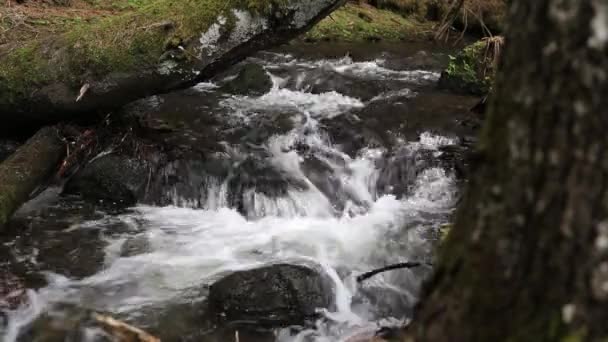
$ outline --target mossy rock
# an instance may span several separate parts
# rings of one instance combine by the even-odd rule
[[[486,39],[474,43],[466,47],[459,53],[455,56],[450,56],[450,62],[448,66],[442,73],[439,83],[440,88],[463,94],[482,95],[488,94],[494,81],[498,56],[492,56],[495,50],[491,49],[491,44],[499,44]]]

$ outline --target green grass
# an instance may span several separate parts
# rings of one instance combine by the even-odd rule
[[[80,87],[88,77],[98,77],[113,72],[140,70],[158,65],[161,55],[170,47],[182,45],[186,48],[215,22],[220,14],[229,19],[223,29],[230,31],[235,20],[230,10],[236,8],[246,9],[258,13],[267,11],[273,3],[280,4],[282,0],[127,0],[131,10],[90,22],[84,21],[72,22],[68,30],[53,39],[42,39],[30,41],[19,47],[14,48],[3,56],[0,65],[0,101],[10,102],[46,83],[60,81],[74,87]],[[120,1],[106,2],[96,4],[99,5],[118,4]],[[196,56],[196,51],[187,51],[186,56]],[[166,23],[170,23],[168,30]]]
[[[326,18],[322,21],[306,34],[305,39],[315,41],[327,40],[332,41],[345,41],[350,42],[376,40],[396,41],[413,39],[426,37],[431,32],[431,28],[428,23],[423,23],[411,18],[407,18],[388,10],[383,10],[368,6],[360,6],[353,4],[348,4],[333,13],[330,17]]]

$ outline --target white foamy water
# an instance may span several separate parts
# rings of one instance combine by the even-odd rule
[[[286,134],[273,136],[262,146],[273,166],[307,187],[290,187],[284,195],[272,197],[250,188],[242,194],[244,213],[228,207],[228,187],[225,179],[208,180],[204,203],[192,203],[174,193],[175,205],[167,207],[137,206],[131,213],[113,217],[131,229],[121,234],[108,234],[105,252],[105,267],[98,273],[83,279],[69,279],[59,274],[49,274],[49,286],[30,294],[30,304],[9,314],[9,327],[4,337],[7,342],[14,341],[18,331],[52,303],[73,303],[98,310],[134,317],[146,308],[176,301],[192,290],[213,282],[231,272],[273,263],[286,262],[320,267],[335,283],[336,311],[325,313],[314,329],[307,329],[294,336],[282,330],[277,341],[342,341],[360,333],[372,331],[380,322],[391,325],[402,324],[409,318],[403,314],[379,315],[374,304],[354,300],[362,294],[354,279],[356,275],[388,264],[429,258],[431,245],[423,236],[428,230],[446,221],[456,198],[455,180],[449,172],[440,168],[429,168],[419,173],[409,194],[399,199],[390,194],[378,194],[379,162],[386,151],[380,148],[364,148],[353,159],[333,146],[317,120],[337,116],[349,110],[365,106],[361,101],[335,92],[315,94],[281,88],[282,79],[274,77],[275,85],[269,93],[259,97],[235,96],[224,99],[222,105],[230,110],[234,118],[252,120],[261,112],[287,110],[298,112],[299,118],[294,129]],[[306,177],[302,164],[304,156],[292,147],[298,143],[304,144],[336,177],[344,196],[340,207],[334,206],[335,200]],[[369,281],[369,285],[397,293],[411,303],[415,301],[422,278],[409,270],[379,274]],[[410,74],[384,69],[375,62],[355,63],[346,59],[335,62],[320,62],[310,67],[329,65],[337,71],[367,77],[400,79]],[[403,142],[403,147],[414,151],[423,149],[436,151],[439,147],[456,143],[456,140],[424,132],[418,141]],[[121,249],[131,241],[143,241],[141,251],[125,256]],[[201,84],[196,87],[202,92],[215,91],[214,84]],[[102,220],[70,228],[76,229],[105,224]],[[239,155],[239,147],[232,145],[230,153]],[[424,78],[429,75],[412,73],[411,77]]]
[[[334,71],[341,74],[345,74],[355,76],[362,79],[383,81],[384,80],[396,80],[414,82],[421,82],[436,81],[440,78],[440,73],[432,71],[422,70],[395,70],[389,69],[383,66],[384,61],[380,59],[372,61],[357,62],[353,61],[351,57],[347,56],[343,58],[330,60],[308,61],[299,60],[288,55],[286,56],[281,56],[284,64],[290,65],[306,69],[318,69]]]

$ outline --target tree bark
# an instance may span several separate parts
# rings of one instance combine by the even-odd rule
[[[4,162],[0,163],[0,230],[7,223],[11,216],[24,202],[28,200],[31,194],[49,175],[57,166],[65,150],[64,145],[59,138],[56,127],[46,127],[40,130]]]
[[[169,0],[154,0],[134,11],[103,19],[91,24],[80,24],[64,34],[35,40],[0,52],[0,133],[10,133],[19,129],[51,124],[65,120],[90,120],[97,113],[103,115],[137,99],[195,85],[260,50],[285,43],[304,32],[343,3],[345,0],[233,0],[187,0],[176,2]]]
[[[421,341],[591,341],[608,338],[608,185],[608,3],[604,0],[512,0],[506,48],[489,114],[479,145],[484,161],[475,171],[455,220],[455,224],[441,250],[434,276],[426,286],[415,322],[408,330],[409,337]]]

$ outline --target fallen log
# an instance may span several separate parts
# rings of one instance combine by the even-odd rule
[[[49,175],[57,166],[64,153],[64,146],[55,127],[46,127],[41,129],[14,153],[10,157],[0,164],[0,229],[6,224],[12,215],[23,203],[29,199],[30,195]]]
[[[29,128],[69,120],[94,120],[98,114],[104,115],[132,101],[152,95],[189,87],[205,80],[258,51],[287,42],[301,34],[342,4],[345,0],[189,0],[176,2],[172,0],[154,0],[133,11],[98,20],[91,24],[83,23],[60,35],[41,38],[11,47],[6,51],[0,51],[0,119],[3,123],[0,132]]]

